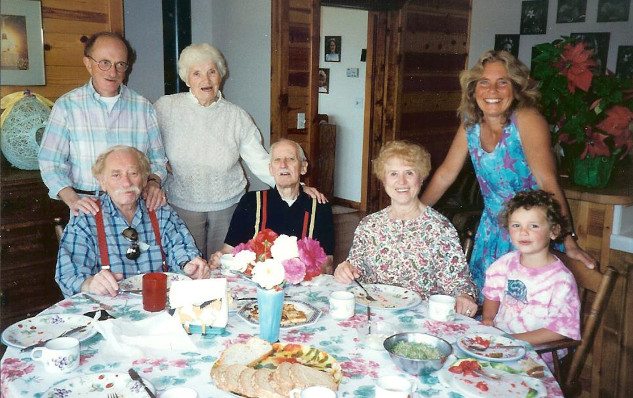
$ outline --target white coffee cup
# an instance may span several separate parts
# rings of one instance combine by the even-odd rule
[[[231,267],[233,263],[234,257],[232,254],[228,253],[229,254],[224,254],[220,257],[221,267],[221,274],[226,275],[230,275],[232,274],[231,269]]]
[[[335,319],[341,320],[345,320],[350,318],[354,315],[355,311],[355,298],[353,293],[346,291],[336,291],[331,293],[329,297],[330,307],[330,312],[331,316]]]
[[[336,398],[338,393],[328,388],[321,386],[312,386],[304,389],[294,389],[290,391],[289,396],[291,398]]]
[[[53,373],[65,373],[73,371],[79,366],[80,358],[80,345],[78,339],[71,337],[63,337],[50,340],[42,347],[37,347],[32,350],[31,357],[33,360],[43,362],[46,371]]]
[[[410,398],[412,393],[416,390],[415,385],[409,380],[403,377],[395,375],[391,375],[387,376],[382,376],[377,380],[375,388],[375,398]]]
[[[455,320],[455,298],[451,296],[437,294],[439,295],[431,295],[429,298],[429,318],[436,321],[447,322]]]

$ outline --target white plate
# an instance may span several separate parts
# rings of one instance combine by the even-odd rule
[[[363,284],[371,296],[378,301],[371,301],[366,298],[366,294],[359,286],[355,286],[349,289],[355,296],[356,303],[363,306],[368,306],[373,309],[380,310],[399,310],[411,308],[417,306],[422,300],[420,296],[414,291],[397,286],[378,284]]]
[[[84,325],[88,326],[82,331],[73,333],[70,337],[76,338],[81,342],[95,335],[97,331],[93,326],[95,321],[91,318],[80,314],[47,314],[45,315],[40,315],[17,322],[4,330],[1,336],[1,341],[6,345],[21,349],[51,338],[55,338],[64,332],[79,326]]]
[[[294,304],[295,308],[300,311],[303,311],[306,315],[307,320],[304,322],[295,323],[288,325],[281,325],[280,328],[286,330],[292,329],[314,324],[318,319],[321,314],[320,310],[308,303],[301,301],[285,299],[283,304]],[[250,324],[255,326],[259,326],[259,321],[251,315],[251,310],[257,303],[257,299],[249,301],[246,301],[238,312],[238,316]]]
[[[497,345],[523,345],[520,341],[507,338],[502,336],[478,333],[457,338],[457,343],[458,347],[467,354],[475,358],[491,362],[502,362],[515,361],[524,357],[526,352],[525,348],[507,349],[497,349],[491,348]],[[489,348],[485,351],[479,351],[469,348],[471,341],[477,337],[490,342]],[[503,356],[499,358],[490,357],[490,353],[501,353]]]
[[[437,374],[441,383],[466,397],[478,397],[491,398],[498,397],[503,398],[526,397],[531,389],[537,391],[533,398],[547,397],[547,390],[542,381],[525,375],[520,375],[508,373],[488,367],[482,368],[486,373],[502,375],[501,379],[496,380],[482,376],[458,374],[448,371],[451,365],[442,368]],[[486,392],[479,388],[487,388]],[[484,383],[485,387],[480,383]]]
[[[126,292],[135,291],[142,291],[142,282],[143,274],[139,274],[128,278],[123,280],[119,282],[119,289]],[[188,276],[183,274],[166,272],[167,278],[167,290],[169,290],[172,282],[175,281],[188,280],[192,279]],[[132,294],[141,294],[139,293],[129,293]]]
[[[109,394],[117,393],[119,397],[132,398],[147,398],[148,394],[141,385],[140,382],[132,380],[127,373],[93,373],[65,380],[60,383],[53,386],[41,397],[44,398],[71,397],[75,398],[88,397],[105,397]],[[156,391],[154,387],[147,379],[143,378],[145,384],[154,394]]]

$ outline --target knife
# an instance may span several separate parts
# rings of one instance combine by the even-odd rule
[[[60,334],[59,336],[47,339],[21,349],[20,352],[24,352],[37,347],[41,347],[43,346],[48,342],[56,338],[65,337],[77,332],[81,331],[87,327],[87,325],[81,325],[66,331]]]
[[[132,368],[131,367],[128,371],[128,372],[132,380],[139,382],[144,388],[146,392],[150,398],[156,398],[155,394],[146,386],[143,380],[136,371]]]
[[[114,308],[112,306],[105,304],[89,295],[85,293],[82,293],[82,296],[87,299],[97,304],[102,308],[106,310],[113,311],[114,311]]]

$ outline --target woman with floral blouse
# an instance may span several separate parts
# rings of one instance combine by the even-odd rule
[[[477,289],[471,278],[469,269],[455,229],[449,221],[439,213],[419,200],[419,195],[423,180],[428,176],[430,168],[430,155],[423,147],[403,141],[391,141],[383,147],[374,163],[374,174],[380,179],[392,203],[387,208],[367,216],[358,225],[347,260],[337,266],[334,275],[338,282],[349,283],[358,278],[363,282],[395,285],[416,291],[424,299],[433,294],[446,294],[456,297],[455,311],[468,316],[474,316],[477,310]]]

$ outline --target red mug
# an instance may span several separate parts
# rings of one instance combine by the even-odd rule
[[[143,306],[144,310],[152,312],[165,310],[167,297],[167,274],[157,272],[144,274],[142,280],[142,288]]]

